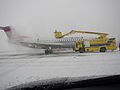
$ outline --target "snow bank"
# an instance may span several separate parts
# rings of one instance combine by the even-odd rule
[[[120,58],[120,53],[119,51],[114,51],[116,52],[95,53],[82,53],[84,54],[77,53],[61,54],[55,54],[44,56],[46,55],[24,55],[19,58],[15,59],[16,58],[6,59],[0,59],[0,89],[2,90],[8,88],[25,83],[34,82],[32,81],[37,81],[54,78],[74,77],[79,77],[88,76],[88,77],[92,76],[109,75],[113,75],[120,74],[120,61],[119,56]],[[11,57],[15,57],[17,56],[13,56]]]

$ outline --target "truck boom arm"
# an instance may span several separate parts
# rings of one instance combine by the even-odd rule
[[[77,33],[81,33],[94,34],[99,35],[98,39],[99,38],[104,38],[108,35],[110,34],[104,33],[93,32],[83,31],[79,31],[73,30],[67,33],[62,35],[62,32],[59,32],[55,31],[55,37],[59,39],[60,38],[64,38],[62,37],[67,36],[71,34]]]

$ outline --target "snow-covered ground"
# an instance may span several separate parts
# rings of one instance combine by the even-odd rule
[[[17,85],[30,82],[33,81],[35,81],[47,79],[65,77],[79,77],[86,76],[101,75],[111,75],[120,74],[120,52],[118,51],[111,52],[111,51],[103,53],[62,53],[64,54],[60,53],[49,55],[45,55],[41,54],[40,55],[38,49],[36,52],[34,49],[34,52],[30,50],[29,52],[18,52],[12,51],[12,53],[7,51],[1,51],[0,54],[0,90],[1,90]]]

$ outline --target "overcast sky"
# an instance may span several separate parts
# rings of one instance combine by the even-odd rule
[[[0,25],[3,26],[9,25],[13,26],[17,28],[18,32],[24,32],[23,34],[36,36],[37,35],[41,38],[53,38],[55,29],[56,29],[65,33],[66,33],[73,29],[80,30],[93,31],[98,32],[102,32],[109,33],[112,37],[116,37],[118,38],[120,34],[120,0],[0,0]],[[4,34],[1,30],[0,32],[1,37],[6,37],[2,34]]]

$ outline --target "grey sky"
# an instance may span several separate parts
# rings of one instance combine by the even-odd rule
[[[23,34],[29,35],[33,35],[33,36],[37,35],[41,37],[42,38],[53,38],[54,36],[53,32],[56,29],[65,33],[68,32],[73,29],[82,30],[92,31],[101,32],[106,32],[110,34],[112,35],[110,36],[116,37],[118,38],[120,34],[120,0],[0,0],[0,25],[2,26],[11,25],[16,27],[19,33],[20,32],[24,32]]]

